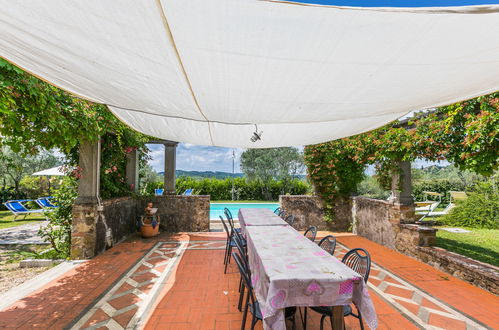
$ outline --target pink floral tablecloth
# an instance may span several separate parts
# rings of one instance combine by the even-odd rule
[[[246,226],[286,226],[288,225],[285,221],[275,214],[269,209],[264,208],[260,209],[254,208],[241,208],[238,213],[238,217],[241,228],[241,233],[246,237]]]
[[[347,305],[353,302],[359,307],[364,320],[372,330],[377,328],[377,319],[374,307],[365,284],[360,275],[323,250],[317,245],[289,226],[246,226],[249,260],[255,294],[260,304],[263,316],[264,329],[285,330],[284,308],[294,306],[332,306]]]

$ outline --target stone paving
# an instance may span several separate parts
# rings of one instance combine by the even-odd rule
[[[26,244],[46,244],[38,234],[39,227],[46,225],[47,221],[41,221],[39,222],[31,223],[3,229],[0,229],[0,245]]]
[[[46,329],[81,328],[98,329],[240,329],[242,315],[237,310],[239,276],[234,265],[230,265],[228,274],[223,274],[224,233],[196,233],[192,234],[165,235],[149,240],[133,237],[93,259],[77,267],[0,312],[0,328],[13,329],[42,328]],[[369,289],[379,317],[379,329],[470,329],[499,328],[499,301],[498,297],[408,257],[362,238],[349,234],[335,234],[338,238],[337,257],[341,257],[349,247],[365,247],[371,254],[374,262],[369,282]],[[319,315],[309,311],[308,329],[318,329]],[[350,317],[346,319],[347,329],[359,329],[358,321]],[[260,321],[256,329],[262,329]]]

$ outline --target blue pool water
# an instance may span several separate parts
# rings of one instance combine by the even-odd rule
[[[223,216],[225,220],[224,209],[226,206],[230,210],[232,214],[234,219],[238,219],[238,213],[240,208],[267,208],[273,211],[280,206],[278,203],[210,203],[210,219],[219,219],[219,216]]]

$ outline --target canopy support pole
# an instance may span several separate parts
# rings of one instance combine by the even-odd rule
[[[164,184],[165,194],[169,194],[171,195],[176,194],[176,190],[175,183],[176,177],[175,173],[176,167],[176,148],[179,143],[169,141],[164,143],[165,149],[164,175]]]

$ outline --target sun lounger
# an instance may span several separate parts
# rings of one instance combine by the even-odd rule
[[[52,204],[50,200],[53,197],[42,197],[35,200],[35,202],[43,209],[53,209],[59,207],[53,204]]]
[[[32,214],[38,213],[42,213],[45,211],[42,209],[29,209],[25,207],[22,203],[25,202],[30,201],[32,200],[13,200],[3,203],[7,208],[10,211],[14,214],[14,221],[16,220],[18,216],[23,215],[24,215],[24,219],[25,219],[27,215]]]
[[[193,191],[193,189],[186,189],[183,194],[184,195],[192,195]]]
[[[155,189],[154,191],[156,196],[160,196],[163,195],[164,189]]]
[[[436,192],[424,191],[425,197],[425,201],[415,202],[416,209],[415,207],[416,214],[421,215],[423,216],[418,220],[420,221],[424,219],[424,218],[428,216],[440,205],[441,201],[442,194]],[[430,197],[433,198],[438,198],[438,200],[431,200]]]
[[[466,193],[461,191],[449,191],[450,197],[450,201],[449,203],[443,211],[433,211],[429,212],[428,216],[440,216],[448,214],[451,209],[455,207],[455,202],[465,200],[467,197]]]

